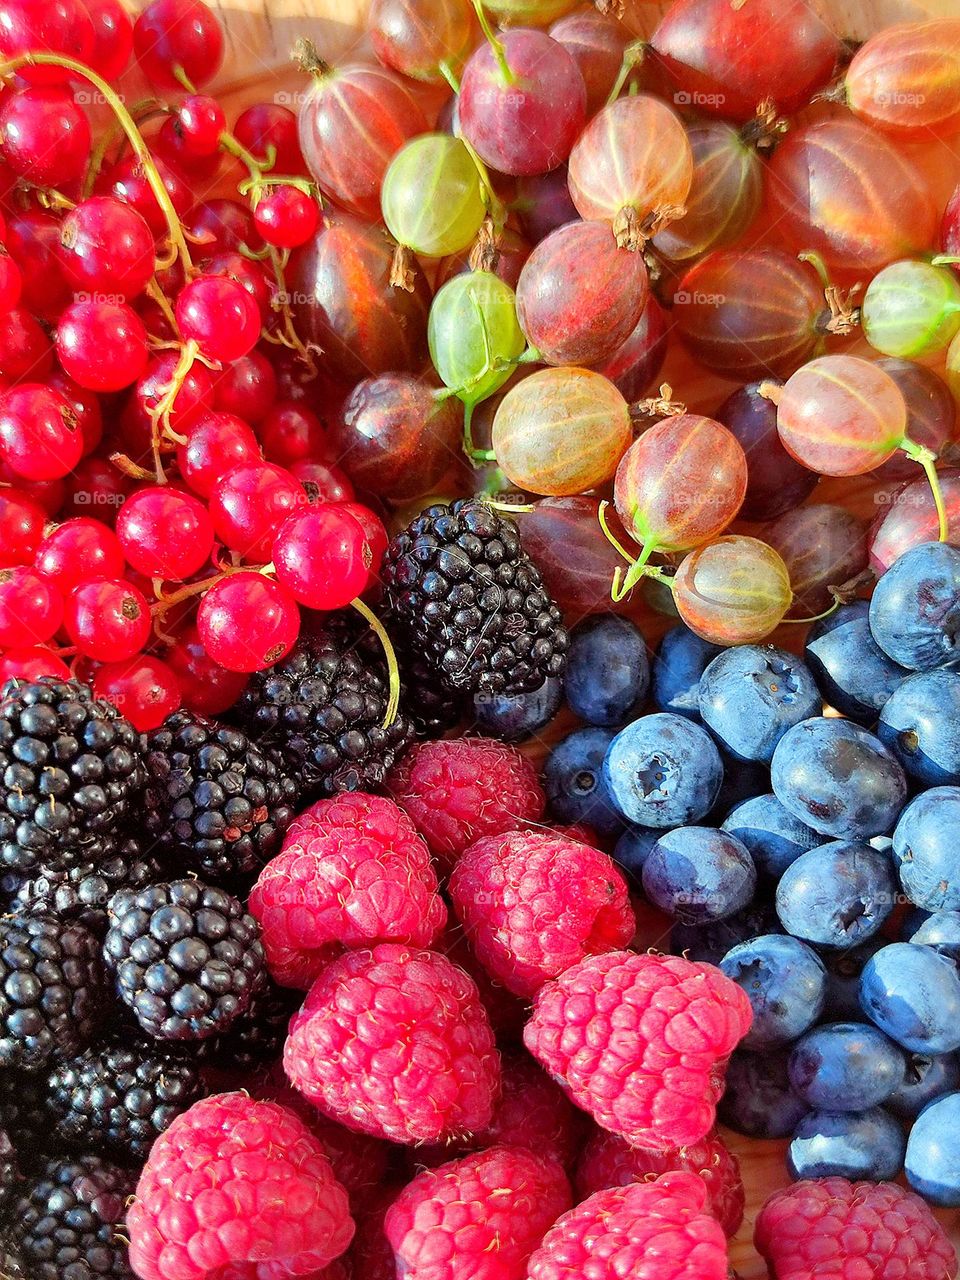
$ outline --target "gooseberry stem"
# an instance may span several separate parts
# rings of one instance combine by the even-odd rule
[[[460,91],[460,82],[451,65],[447,59],[443,59],[438,64],[438,70],[452,90],[455,95],[459,95]]]
[[[632,71],[642,63],[646,55],[647,43],[641,39],[627,45],[624,51],[619,72],[606,101],[607,106],[618,99],[624,86]]]
[[[389,698],[382,725],[384,729],[389,728],[396,718],[398,710],[400,694],[400,677],[396,654],[388,633],[372,610],[359,598],[356,598],[349,603],[367,622],[378,638],[384,650],[388,670]]]
[[[491,26],[484,10],[482,0],[472,0],[482,32],[489,44],[505,84],[512,85],[516,82],[516,78],[509,65],[503,45],[496,35]]]
[[[944,503],[942,489],[936,469],[936,455],[928,448],[904,437],[899,447],[904,453],[923,468],[928,480],[937,512],[939,529],[939,542],[948,542],[949,531],[947,514]]]
[[[796,625],[811,624],[829,617],[838,610],[843,602],[840,598],[835,598],[832,604],[825,610],[819,614],[808,617],[796,619],[781,619],[781,625]]]

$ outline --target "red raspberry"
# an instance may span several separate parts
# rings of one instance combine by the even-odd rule
[[[287,836],[279,854],[264,867],[250,894],[249,909],[259,923],[270,973],[282,985],[307,989],[324,965],[343,949],[383,941],[394,941],[429,947],[446,921],[446,915],[428,849],[408,818],[391,800],[355,792],[322,801],[296,822],[296,834]]]
[[[841,1280],[942,1280],[956,1276],[957,1258],[954,1248],[927,1205],[917,1195],[891,1183],[852,1182],[838,1177],[800,1182],[775,1193],[765,1204],[756,1222],[754,1242],[775,1280],[817,1280],[836,1275]]]
[[[532,998],[548,979],[555,977],[586,956],[616,950],[632,941],[636,927],[625,880],[610,857],[597,849],[552,834],[517,831],[481,839],[463,853],[448,882],[450,896],[473,950],[487,971],[518,996]]]
[[[532,764],[512,746],[487,738],[463,738],[420,743],[409,749],[387,777],[387,789],[409,815],[433,852],[449,869],[467,847],[483,837],[519,828],[526,821],[540,821],[545,811],[545,797]]]
[[[632,1276],[663,1280],[728,1280],[728,1258],[725,1235],[714,1217],[705,1211],[706,1190],[701,1178],[683,1172],[663,1174],[654,1181],[601,1190],[562,1216],[530,1259],[527,1276],[531,1280],[620,1280]]]
[[[743,1220],[745,1196],[739,1161],[715,1132],[700,1142],[677,1149],[657,1150],[631,1146],[622,1137],[598,1129],[588,1139],[580,1155],[575,1172],[575,1187],[580,1198],[585,1198],[600,1190],[646,1180],[651,1176],[677,1171],[697,1174],[706,1183],[708,1198],[707,1208],[718,1220],[728,1238],[735,1235]]]
[[[752,1009],[744,991],[713,966],[679,957],[621,952],[588,957],[542,988],[524,1033],[524,1043],[546,1070],[563,1084],[574,1102],[592,1115],[599,1125],[640,1146],[681,1146],[702,1140],[714,1125],[716,1103],[722,1093],[722,1066],[750,1026]]]
[[[127,1217],[131,1265],[142,1280],[221,1280],[232,1264],[238,1276],[269,1280],[320,1272],[349,1246],[354,1230],[347,1198],[319,1144],[297,1117],[277,1104],[253,1100],[244,1093],[228,1093],[205,1098],[180,1115],[152,1146]],[[269,1274],[252,1264],[267,1259],[272,1263]]]
[[[293,1017],[284,1050],[284,1068],[293,1085],[324,1112],[349,1128],[401,1143],[433,1142],[481,1129],[490,1122],[499,1087],[499,1059],[490,1025],[475,985],[466,973],[436,952],[414,950],[386,942],[371,949],[348,953],[328,965],[318,977],[299,1013]]]
[[[558,1162],[518,1147],[498,1146],[421,1173],[403,1190],[385,1216],[385,1233],[396,1254],[397,1274],[408,1280],[523,1280],[528,1259],[549,1227],[571,1204],[570,1186]]]

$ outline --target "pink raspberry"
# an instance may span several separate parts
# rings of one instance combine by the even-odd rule
[[[525,1046],[553,1077],[561,1082],[574,1102],[592,1115],[599,1125],[640,1146],[677,1147],[702,1140],[713,1127],[726,1059],[751,1026],[751,1005],[743,990],[713,966],[679,957],[621,951],[588,957],[542,988],[524,1033]]]
[[[451,876],[448,888],[453,904],[475,954],[490,974],[518,996],[532,998],[549,978],[556,977],[585,956],[618,950],[632,941],[636,927],[625,880],[610,857],[603,852],[553,834],[515,831],[482,839],[464,851]]]
[[[264,867],[250,894],[249,909],[259,923],[270,973],[279,984],[307,989],[324,965],[343,949],[386,940],[429,947],[446,921],[446,909],[440,896],[429,851],[405,813],[389,799],[357,792],[343,794],[311,806],[309,822],[299,818],[295,835],[288,835],[279,854]]]
[[[219,1280],[230,1273],[248,1280],[285,1280],[321,1272],[349,1246],[354,1230],[345,1189],[337,1182],[321,1146],[296,1116],[279,1105],[252,1099],[242,1092],[205,1097],[176,1119],[152,1146],[127,1217],[131,1265],[141,1280]]]
[[[545,797],[532,764],[512,746],[487,738],[463,738],[419,743],[409,749],[387,777],[387,790],[408,814],[436,857],[449,869],[467,847],[483,837],[518,828],[525,820],[540,821],[545,811]]]
[[[523,1280],[527,1261],[551,1224],[571,1205],[570,1187],[559,1163],[522,1148],[501,1145],[421,1173],[403,1190],[385,1216],[385,1231],[397,1259],[397,1274],[408,1280]]]
[[[768,1265],[773,1280],[819,1280],[835,1276],[840,1280],[946,1280],[956,1276],[957,1256],[942,1227],[920,1197],[892,1183],[854,1182],[839,1177],[798,1182],[774,1194],[765,1204],[756,1222],[754,1244]]]
[[[717,1220],[705,1210],[706,1188],[701,1178],[682,1172],[665,1174],[652,1181],[598,1191],[559,1219],[530,1259],[527,1275],[529,1280],[622,1280],[627,1276],[664,1280],[728,1280],[727,1241]]]
[[[575,1173],[575,1184],[578,1195],[583,1199],[602,1189],[643,1181],[652,1176],[677,1171],[697,1174],[705,1182],[708,1197],[707,1208],[718,1220],[728,1238],[735,1235],[743,1220],[745,1196],[739,1162],[717,1133],[711,1134],[700,1142],[677,1149],[654,1149],[630,1146],[622,1137],[598,1129],[588,1139],[580,1154]]]
[[[437,952],[412,950],[399,944],[387,943],[347,954],[329,964],[320,974],[292,1022],[284,1050],[284,1070],[294,1086],[324,1112],[348,1128],[401,1143],[433,1142],[481,1129],[490,1122],[499,1088],[499,1060],[493,1034],[475,986],[467,974]]]

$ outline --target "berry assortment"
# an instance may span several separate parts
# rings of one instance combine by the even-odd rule
[[[150,0],[133,19],[115,0],[0,0],[0,1111],[0,1270],[12,1280],[655,1280],[725,1280],[762,1259],[772,1280],[957,1280],[949,1211],[960,1207],[960,673],[960,494],[954,400],[960,393],[960,200],[933,163],[960,128],[960,23],[952,18],[900,23],[855,46],[799,0],[672,0],[645,40],[634,7],[560,0],[374,0],[366,17],[371,58],[332,66],[309,39],[298,40],[299,107],[256,101],[233,119],[217,89],[226,33],[204,0]],[[756,1139],[782,1139],[773,1194],[742,1238],[746,1193],[737,1157]]]

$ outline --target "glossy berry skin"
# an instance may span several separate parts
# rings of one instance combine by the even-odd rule
[[[428,0],[376,0],[367,16],[367,27],[376,57],[385,65],[411,78],[431,82],[443,82],[441,63],[446,65],[458,76],[473,41],[474,29],[470,14],[455,3],[432,3]]]
[[[725,651],[712,660],[700,679],[698,699],[701,718],[727,751],[740,759],[770,762],[777,743],[789,727],[821,712],[821,697],[812,676],[803,663],[786,651],[772,646],[742,646]]]
[[[269,560],[276,531],[286,517],[306,502],[302,488],[288,471],[274,464],[263,462],[251,462],[234,467],[215,482],[210,492],[209,507],[216,535],[221,541],[253,562]]]
[[[904,890],[911,902],[928,911],[960,911],[960,881],[950,831],[960,812],[960,788],[953,786],[935,786],[917,795],[903,811],[893,834],[893,854]]]
[[[933,543],[939,540],[939,517],[928,480],[921,476],[889,496],[889,505],[878,513],[868,533],[870,567],[879,578],[903,553],[925,543]],[[946,518],[947,540],[955,545],[960,537],[960,473],[946,470],[940,473],[940,485]]]
[[[191,624],[178,633],[175,644],[166,650],[165,659],[176,675],[180,687],[183,705],[198,714],[210,716],[220,715],[235,704],[245,689],[248,677],[246,672],[231,672],[215,661],[207,652],[195,626]]]
[[[58,0],[48,5],[40,0],[5,0],[0,15],[0,52],[6,60],[36,49],[56,53],[84,62],[90,61],[95,44],[93,26],[85,6],[80,0]],[[33,85],[61,84],[68,80],[70,74],[60,67],[53,65],[20,68],[17,73],[19,78]]]
[[[629,621],[612,616],[601,616],[579,624],[571,633],[564,684],[565,697],[572,711],[588,724],[611,727],[621,724],[639,714],[645,701],[650,682],[650,667],[646,644],[639,630]]]
[[[182,697],[176,673],[164,661],[151,655],[138,655],[126,661],[106,664],[98,668],[93,677],[92,686],[95,696],[114,704],[139,732],[146,732],[159,727],[168,716],[179,709]]]
[[[906,1053],[907,1068],[904,1076],[885,1104],[887,1108],[904,1121],[913,1121],[928,1104],[942,1096],[957,1091],[960,1086],[960,1064],[955,1055],[933,1055]]]
[[[906,1175],[910,1186],[930,1203],[945,1207],[954,1207],[960,1203],[960,1179],[957,1175],[956,1154],[956,1125],[960,1110],[960,1093],[952,1092],[932,1102],[919,1116],[911,1129],[906,1152]]]
[[[894,872],[887,854],[849,840],[839,840],[821,845],[802,854],[787,867],[777,886],[776,905],[781,922],[791,935],[821,946],[845,948],[857,945],[877,933],[889,915],[895,902],[897,890]]]
[[[867,531],[864,521],[842,506],[824,503],[803,505],[785,513],[761,531],[766,541],[781,557],[788,569],[794,598],[788,616],[798,618],[817,616],[835,602],[835,591],[857,578],[867,567]]]
[[[726,832],[703,826],[685,826],[663,834],[650,851],[643,865],[642,880],[645,894],[654,905],[684,923],[701,924],[723,919],[746,907],[752,899],[756,885],[756,870],[748,850],[736,837]]]
[[[215,407],[218,411],[235,415],[247,423],[255,424],[261,421],[273,404],[277,394],[277,379],[272,365],[256,348],[222,372],[215,385]]]
[[[214,380],[209,370],[201,364],[194,362],[185,376],[170,412],[170,426],[179,434],[186,432],[198,418],[212,408]],[[137,422],[148,431],[151,412],[157,408],[171,382],[177,362],[177,355],[173,352],[162,352],[152,359],[145,373],[136,386],[132,400],[135,404]]]
[[[776,882],[791,864],[804,853],[822,844],[822,836],[788,812],[772,792],[748,798],[737,805],[728,813],[722,824],[722,829],[736,836],[749,851],[759,876],[771,882]]]
[[[281,174],[300,174],[305,170],[297,136],[297,117],[289,107],[273,102],[257,102],[245,109],[237,118],[233,127],[234,136],[265,166],[268,160],[268,149],[272,147],[275,154],[273,172]]]
[[[7,649],[28,648],[50,640],[59,626],[63,613],[62,598],[53,586],[31,568],[20,566],[0,570],[0,647]]]
[[[260,448],[255,433],[247,422],[229,412],[213,412],[200,417],[189,432],[185,443],[178,446],[177,460],[180,473],[185,483],[201,497],[208,499],[216,482],[236,466],[260,461]]]
[[[871,728],[875,725],[881,709],[908,673],[881,650],[872,636],[868,622],[869,606],[867,601],[857,600],[841,605],[834,613],[814,624],[808,635],[805,648],[805,659],[827,704],[866,727]]]
[[[66,680],[70,678],[70,671],[66,664],[49,649],[43,646],[33,646],[28,648],[8,651],[0,659],[0,681],[19,679],[35,682],[45,677],[52,677],[59,680]]]
[[[674,605],[682,621],[702,639],[717,645],[756,643],[770,634],[782,620],[793,600],[787,569],[781,557],[764,542],[740,535],[726,535],[693,550],[681,563],[672,583]]]
[[[62,313],[57,327],[56,348],[58,358],[66,373],[83,388],[100,393],[120,391],[136,382],[147,369],[148,349],[146,330],[138,314],[126,302],[78,301]],[[109,359],[104,359],[104,352],[109,352]]]
[[[716,798],[723,776],[723,767],[719,753],[707,731],[683,717],[667,713],[655,713],[636,720],[614,737],[604,761],[603,776],[615,805],[628,820],[642,826],[668,828],[697,821],[708,813]]]
[[[926,446],[939,457],[953,436],[956,420],[956,404],[946,384],[936,371],[914,361],[890,357],[879,360],[878,365],[894,379],[903,395],[907,411],[906,435],[911,440]],[[878,476],[883,479],[912,479],[916,478],[915,463],[904,454],[898,452],[878,469]]]
[[[799,1123],[787,1153],[787,1166],[794,1179],[811,1178],[846,1177],[884,1181],[894,1179],[902,1169],[906,1143],[905,1135],[900,1124],[880,1106],[854,1112],[815,1110],[808,1113]]]
[[[268,192],[258,203],[254,212],[254,222],[263,239],[269,244],[286,249],[296,248],[308,242],[317,230],[320,220],[319,207],[314,199],[302,191],[288,184],[280,184],[270,188]]]
[[[133,42],[133,22],[118,0],[82,0],[93,25],[94,40],[88,63],[108,82],[114,81],[126,68],[132,54]]]
[[[223,53],[223,35],[218,19],[202,0],[151,0],[150,4],[136,18],[133,35],[135,55],[141,68],[154,85],[163,90],[182,90],[182,84],[174,72],[181,67],[188,81],[199,88],[211,80],[219,68]]]
[[[125,558],[119,542],[113,531],[100,521],[82,517],[66,521],[50,531],[38,546],[34,563],[37,571],[53,585],[63,596],[67,596],[73,588],[86,582],[104,578],[121,578],[125,569]]]
[[[79,461],[82,454],[83,440],[76,417],[65,399],[56,391],[37,383],[22,383],[0,395],[0,456],[15,473],[27,480],[40,481],[52,480],[67,475]]]
[[[46,520],[46,513],[22,491],[8,487],[0,491],[0,552],[4,567],[16,564],[30,564],[33,560],[34,554],[41,541]]]
[[[0,107],[0,132],[3,158],[13,171],[38,186],[65,186],[82,176],[92,144],[90,126],[86,116],[71,94],[57,86],[35,86],[5,95]]]
[[[295,599],[285,586],[260,574],[251,572],[229,575],[211,587],[203,597],[197,614],[197,629],[205,651],[212,660],[229,671],[247,673],[264,669],[285,657],[293,647],[299,634],[300,616]]]
[[[219,362],[229,362],[248,354],[257,341],[260,331],[260,317],[255,303],[245,288],[237,282],[223,277],[199,277],[186,286],[177,297],[175,308],[176,319],[185,340],[194,340],[204,355]]]
[[[26,378],[43,378],[49,374],[53,365],[52,344],[35,319],[23,308],[17,307],[7,314],[0,336],[0,375],[7,381],[22,380]]]
[[[855,1112],[878,1106],[886,1100],[903,1079],[906,1068],[906,1054],[877,1029],[865,1023],[836,1022],[809,1031],[792,1049],[788,1068],[791,1086],[810,1106],[828,1111]]]
[[[896,755],[908,774],[922,784],[932,786],[960,783],[960,675],[952,671],[938,670],[913,674],[900,683],[882,709],[877,730],[878,736]]]
[[[321,503],[291,514],[278,529],[273,543],[271,555],[278,579],[300,603],[314,609],[327,610],[341,608],[363,593],[369,581],[372,553],[363,528],[354,517],[337,505]]]
[[[960,121],[960,63],[955,52],[960,30],[955,17],[894,24],[874,33],[856,53],[844,76],[845,101],[855,115],[891,136],[906,138],[930,135],[951,135]]]
[[[16,306],[20,299],[22,288],[22,275],[18,266],[4,248],[0,253],[0,304],[6,314]]]
[[[75,588],[66,599],[64,609],[64,627],[71,642],[85,656],[101,662],[121,661],[132,657],[145,647],[151,632],[151,614],[146,598],[135,586],[125,581],[104,579],[85,583]]]
[[[194,574],[207,562],[213,548],[213,525],[206,507],[195,497],[167,486],[155,486],[139,490],[128,499],[118,514],[116,532],[128,563],[147,577],[182,581]]]
[[[859,997],[863,1013],[892,1039],[908,1051],[935,1054],[952,1052],[960,1046],[960,1031],[957,1020],[960,1009],[960,981],[955,963],[932,948],[912,943],[891,943],[876,953],[866,964],[860,979]]]
[[[960,551],[948,544],[931,542],[914,547],[901,555],[880,579],[870,603],[869,622],[874,638],[882,650],[897,663],[914,670],[930,670],[941,666],[954,665],[960,656],[958,625],[960,618]]]
[[[329,459],[334,451],[328,440],[326,425],[335,405],[323,404],[323,420],[305,403],[289,399],[279,399],[269,407],[269,411],[263,415],[258,434],[267,460],[286,466],[301,462],[312,462]]]
[[[630,403],[639,399],[648,391],[661,368],[666,354],[668,325],[666,313],[655,297],[649,295],[639,321],[624,343],[604,362],[596,370],[612,381]]]
[[[75,289],[114,295],[126,300],[140,295],[154,273],[154,240],[146,221],[133,207],[109,196],[93,196],[67,212],[60,225],[59,238],[59,261]]]
[[[719,646],[704,640],[681,624],[670,629],[662,639],[651,667],[651,691],[653,703],[658,710],[684,716],[694,720],[699,718],[699,683],[706,668],[721,650]]]
[[[184,148],[193,158],[214,155],[218,150],[221,136],[226,126],[225,116],[222,108],[217,100],[207,95],[191,94],[180,104],[177,114],[178,131]]]
[[[603,762],[615,734],[610,728],[589,727],[576,730],[560,740],[552,749],[544,765],[543,780],[551,814],[567,823],[585,823],[603,835],[617,835],[622,827],[622,818],[603,776]]]
[[[735,945],[721,960],[719,966],[725,975],[746,993],[753,1010],[752,1025],[743,1040],[742,1047],[747,1050],[764,1052],[793,1041],[816,1022],[824,1006],[826,987],[826,974],[823,963],[811,947],[793,937],[769,934]]]

